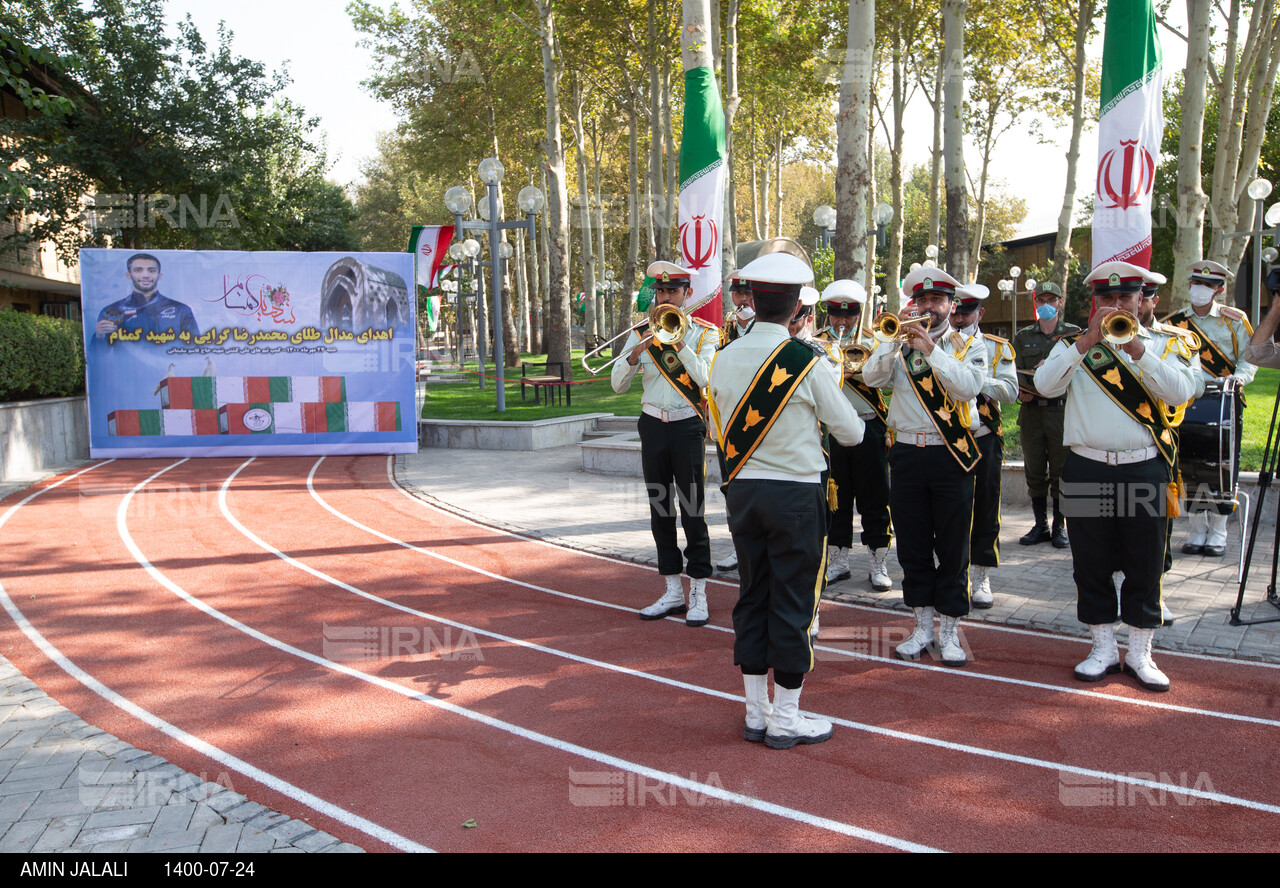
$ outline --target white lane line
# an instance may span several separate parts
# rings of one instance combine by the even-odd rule
[[[125,517],[128,498],[169,469],[171,465],[140,483],[131,491],[119,510],[117,523],[121,536],[133,557],[155,580],[189,605],[264,644],[301,659],[450,713],[560,751],[670,785],[824,830],[901,850],[917,852],[935,852],[939,849],[847,824],[807,812],[787,807],[665,772],[515,725],[413,690],[391,681],[361,671],[285,643],[231,617],[188,593],[151,564],[129,535]],[[237,475],[253,461],[252,457],[238,467],[219,488],[218,504],[226,519],[251,541],[290,564],[327,582],[377,602],[390,603],[336,580],[293,559],[263,541],[246,528],[231,514],[226,502],[227,491]],[[720,693],[688,685],[692,689],[715,695]],[[405,612],[418,613],[401,607]]]
[[[1156,789],[1272,813],[1280,813],[1280,806],[1128,775],[1085,768],[903,732],[828,715],[820,715],[834,724],[886,737],[1039,768]],[[230,514],[224,495],[237,474],[254,460],[249,460],[224,482],[219,493],[219,505],[228,521],[255,543],[290,564],[326,582],[364,598],[427,620],[465,629],[478,635],[497,639],[555,656],[729,701],[745,702],[740,696],[595,660],[448,620],[392,602],[387,601],[327,575],[296,560],[257,537]],[[353,525],[411,549],[416,547],[387,537],[351,519]],[[320,457],[307,477],[314,498],[320,499],[309,482],[324,457]],[[708,624],[708,628],[728,633],[732,630]],[[1052,691],[1064,690],[1053,686],[1043,686]],[[826,649],[838,654],[848,653],[835,649]],[[529,585],[511,580],[505,580],[516,585]],[[1032,684],[1011,679],[1013,683]]]
[[[231,754],[171,724],[118,693],[76,665],[32,625],[0,584],[0,602],[18,627],[43,654],[81,684],[108,702],[167,736],[209,758],[315,810],[402,850],[423,852],[431,850],[310,793]],[[113,460],[109,460],[86,468],[30,495],[9,509],[0,519],[0,528],[20,508],[41,494]],[[123,528],[123,515],[129,500],[139,488],[135,486],[122,501],[117,517],[117,528]],[[185,461],[185,459],[174,463],[149,478],[147,482]],[[126,544],[136,551],[131,539],[125,536]]]
[[[920,670],[950,679],[987,681],[1100,700],[1108,704],[1122,704],[1272,727],[1280,727],[1280,720],[1168,703],[1154,699],[1121,696],[1099,691],[997,675],[970,670],[959,670],[923,663],[858,652],[819,643],[814,650],[847,658],[891,665],[895,667]],[[401,540],[370,527],[341,512],[323,499],[313,485],[314,477],[325,457],[321,457],[313,466],[307,477],[307,488],[313,499],[337,518],[367,533],[390,543],[492,579],[535,591],[588,604],[635,614],[635,609],[568,593],[500,575]],[[732,628],[709,623],[702,628],[732,634]],[[438,617],[412,611],[417,616],[456,626]],[[385,602],[389,607],[408,610],[393,602]],[[465,627],[479,634],[490,634],[474,627]],[[962,626],[964,631],[977,624],[966,622]],[[591,661],[604,668],[622,668]],[[502,637],[518,644],[523,642]],[[304,570],[311,571],[304,565],[298,565]],[[667,618],[681,622],[681,618]],[[567,655],[557,650],[556,655]],[[325,578],[330,582],[341,582]]]
[[[397,479],[394,472],[394,456],[389,456],[387,467],[388,479],[395,489],[418,506],[489,531],[508,535],[516,539],[619,564],[651,571],[658,570],[655,566],[589,551],[505,528],[483,523],[463,512],[427,500],[407,490]],[[967,629],[979,629],[1025,635],[1087,645],[1091,643],[1089,638],[1046,630],[1037,630],[1001,625],[986,621],[966,620],[962,625]],[[1280,664],[1239,658],[1231,658],[1157,647],[1160,654],[1215,663],[1280,670]],[[847,608],[863,610],[884,615],[910,617],[910,613],[885,607],[824,598],[823,603]],[[737,589],[738,583],[710,576],[707,582]],[[885,662],[894,663],[899,661],[885,658]],[[926,667],[940,669],[944,667]]]

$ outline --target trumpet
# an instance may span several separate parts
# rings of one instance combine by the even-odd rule
[[[932,315],[926,313],[903,320],[891,313],[885,313],[878,318],[873,327],[874,337],[880,343],[905,342],[908,337],[906,332],[902,328],[912,324],[932,321]]]
[[[655,304],[649,311],[647,316],[616,336],[584,355],[581,360],[582,367],[590,374],[597,375],[626,355],[619,354],[596,369],[588,365],[588,358],[596,356],[613,343],[649,326],[654,339],[664,345],[671,344],[684,338],[689,328],[689,317],[680,307],[668,304]]]
[[[1129,312],[1121,310],[1117,310],[1107,314],[1103,320],[1101,326],[1105,341],[1113,345],[1123,346],[1134,338],[1137,334],[1139,323],[1135,315]]]

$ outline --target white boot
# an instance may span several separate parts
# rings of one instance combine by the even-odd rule
[[[684,613],[686,609],[683,587],[680,575],[669,575],[664,577],[666,591],[655,603],[643,609],[639,613],[642,620],[654,620],[663,618],[669,615]]]
[[[979,565],[970,565],[971,604],[977,609],[990,609],[993,605],[993,597],[990,586],[987,566]]]
[[[1125,674],[1133,676],[1141,686],[1148,690],[1159,692],[1164,692],[1170,690],[1170,683],[1166,675],[1157,668],[1151,658],[1151,648],[1155,633],[1155,629],[1130,627],[1128,648],[1124,661],[1123,670]]]
[[[967,663],[967,657],[958,637],[958,628],[959,618],[942,615],[939,615],[939,635],[938,639],[943,666],[954,667],[964,667]]]
[[[744,675],[746,706],[746,720],[743,735],[747,741],[760,743],[764,742],[769,718],[773,709],[768,697],[768,679],[767,675]]]
[[[699,627],[704,625],[708,622],[709,616],[705,590],[706,586],[706,578],[690,579],[689,605],[686,617],[686,625],[692,627]]]
[[[827,584],[849,579],[851,575],[848,560],[848,549],[828,545],[828,555],[826,575]]]
[[[728,572],[736,570],[738,566],[738,557],[735,549],[730,555],[715,565],[716,569],[723,572]]]
[[[787,689],[775,684],[773,712],[769,718],[765,741],[768,746],[775,749],[789,749],[798,744],[816,744],[830,739],[833,733],[832,724],[827,720],[800,715],[798,704],[802,689]]]
[[[1193,512],[1189,518],[1189,532],[1188,537],[1182,548],[1184,554],[1202,554],[1209,531],[1208,512]]]
[[[1101,681],[1107,674],[1114,674],[1120,671],[1120,658],[1112,624],[1097,624],[1088,626],[1094,643],[1088,657],[1074,668],[1074,677],[1082,681],[1089,682]]]
[[[1225,551],[1227,536],[1227,524],[1228,516],[1210,512],[1202,513],[1207,520],[1208,530],[1204,546],[1204,555],[1212,557],[1221,557]]]
[[[870,560],[869,580],[875,592],[891,591],[892,585],[887,569],[887,559],[889,552],[888,547],[881,549],[872,549],[868,547]]]
[[[915,620],[915,629],[905,642],[895,647],[895,654],[898,658],[906,660],[918,660],[927,649],[937,643],[934,628],[935,609],[931,607],[918,607],[913,609]]]

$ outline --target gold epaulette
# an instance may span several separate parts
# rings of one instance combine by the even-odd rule
[[[995,335],[986,333],[984,331],[983,335],[984,339],[995,342],[999,344],[1005,345],[1009,344],[1009,340]]]
[[[964,347],[966,343],[965,339],[961,335],[958,331],[952,330],[950,334],[950,341],[955,349],[960,349]]]
[[[716,330],[720,330],[720,327],[713,323],[705,319],[697,317],[691,317],[690,321],[708,328]]]
[[[1229,318],[1240,321],[1243,323],[1250,336],[1254,333],[1247,314],[1241,310],[1232,306],[1223,305],[1221,308],[1221,314]]]
[[[1198,336],[1194,331],[1156,320],[1151,328],[1153,332],[1180,338],[1192,350],[1198,350],[1201,344]]]

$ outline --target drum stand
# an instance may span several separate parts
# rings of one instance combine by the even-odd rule
[[[1240,614],[1250,566],[1255,548],[1256,539],[1266,495],[1277,469],[1277,462],[1280,457],[1280,443],[1276,436],[1277,408],[1280,408],[1280,391],[1278,391],[1273,411],[1259,479],[1257,508],[1254,512],[1253,524],[1248,533],[1247,551],[1243,559],[1240,571],[1240,584],[1236,603],[1230,613],[1230,625],[1237,626],[1280,622],[1280,616],[1250,620],[1240,620]],[[1280,597],[1277,593],[1277,575],[1280,564],[1280,509],[1278,509],[1275,535],[1271,560],[1270,582],[1266,591],[1266,601],[1280,610]],[[1247,508],[1242,518],[1247,520]]]

